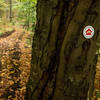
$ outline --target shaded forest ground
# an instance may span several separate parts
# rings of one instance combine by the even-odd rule
[[[1,37],[0,38],[0,100],[24,100],[24,96],[26,89],[26,84],[29,76],[30,70],[31,53],[31,44],[28,42],[31,40],[32,36],[30,36],[30,32],[25,31],[24,29],[20,29],[19,27],[14,27],[13,25],[13,31],[9,35],[4,35]],[[5,26],[6,29],[9,26]],[[8,34],[10,32],[6,33]]]

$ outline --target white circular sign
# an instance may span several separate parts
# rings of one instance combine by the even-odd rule
[[[83,34],[86,39],[89,39],[93,37],[94,35],[94,28],[91,26],[86,26],[83,31]]]

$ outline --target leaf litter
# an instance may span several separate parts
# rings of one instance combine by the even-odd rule
[[[26,39],[27,39],[30,33],[26,31],[23,29],[19,29],[18,27],[14,27],[15,31],[16,32],[14,32],[10,35],[9,36],[4,38],[0,38],[0,100],[24,100],[24,98],[26,90],[26,83],[27,83],[30,71],[31,54],[31,48],[32,50],[31,46],[28,46],[30,45],[26,43]]]

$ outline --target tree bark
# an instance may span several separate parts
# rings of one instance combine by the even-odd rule
[[[9,10],[10,8],[9,13],[9,19],[11,23],[12,19],[12,0],[10,0],[9,3]]]
[[[27,90],[25,99],[28,100],[87,100],[87,98],[91,98],[93,90],[94,82],[97,57],[95,54],[96,50],[97,50],[96,43],[99,42],[100,36],[100,4],[100,0],[38,0],[37,7],[37,19],[36,32],[34,37],[33,38],[32,63],[30,75],[29,80],[27,86]],[[95,29],[95,34],[93,38],[91,39],[85,39],[82,34],[83,34],[83,30],[86,25],[92,25]]]

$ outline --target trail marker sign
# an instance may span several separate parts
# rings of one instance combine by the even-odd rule
[[[83,31],[83,36],[87,39],[91,39],[94,35],[94,28],[91,26],[86,26]]]

